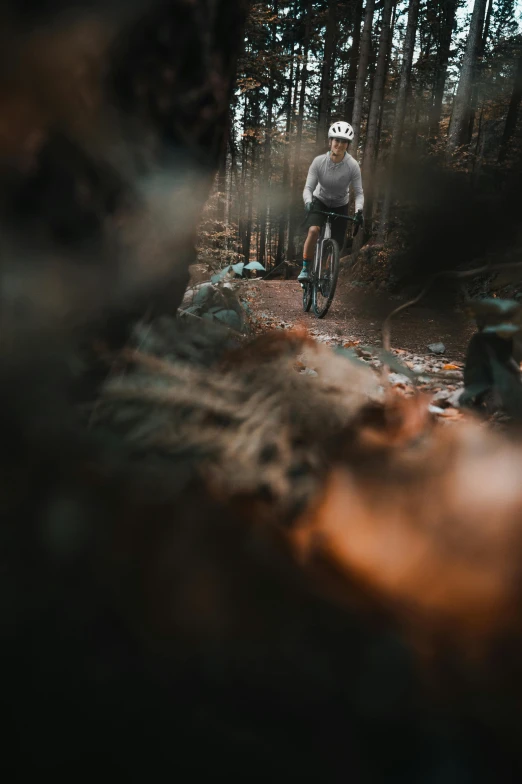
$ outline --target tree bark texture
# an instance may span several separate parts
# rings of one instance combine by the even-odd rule
[[[363,0],[356,0],[355,16],[352,34],[352,43],[347,82],[347,91],[344,109],[344,118],[347,122],[352,123],[354,104],[354,99],[357,73],[360,51],[362,14],[363,12]]]
[[[408,17],[405,35],[398,91],[396,101],[396,106],[389,153],[389,177],[386,187],[385,197],[382,211],[380,228],[381,240],[385,233],[387,225],[393,188],[394,172],[396,159],[401,143],[405,118],[408,93],[411,77],[411,72],[419,12],[420,0],[411,0],[408,12]]]
[[[8,67],[3,73],[0,100],[3,121],[16,135],[2,137],[0,155],[9,164],[0,174],[3,233],[12,248],[24,244],[27,259],[41,259],[38,269],[28,266],[26,280],[49,269],[66,286],[68,328],[84,325],[93,317],[109,341],[124,342],[130,324],[139,313],[176,312],[188,280],[188,266],[194,261],[196,226],[222,154],[239,48],[242,40],[247,3],[237,0],[224,4],[215,0],[156,2],[76,2],[73,14],[63,15],[63,2],[4,4],[0,10],[0,45]],[[38,335],[40,318],[50,315],[42,301],[31,323]],[[3,272],[20,263],[18,254],[3,261]],[[24,104],[23,128],[15,105]],[[63,318],[55,310],[52,318]]]
[[[436,64],[436,70],[432,106],[430,114],[430,135],[435,136],[438,134],[441,116],[443,99],[453,30],[455,23],[458,0],[442,0],[440,8],[440,25]]]
[[[278,204],[279,218],[279,223],[277,247],[275,257],[275,263],[279,264],[282,260],[284,252],[286,227],[288,222],[287,195],[289,191],[290,179],[290,134],[293,116],[292,106],[294,102],[293,97],[297,92],[297,83],[294,90],[294,35],[292,35],[291,44],[291,58],[290,71],[286,101],[286,123],[284,143],[283,166],[283,174],[281,190],[281,197]]]
[[[337,5],[336,0],[329,0],[322,68],[319,101],[319,109],[316,136],[316,143],[318,150],[323,149],[326,139],[328,111],[332,96],[332,83],[331,78],[333,62],[335,55],[336,31],[336,13]]]
[[[371,217],[372,199],[374,188],[374,178],[376,158],[378,122],[381,105],[383,100],[386,75],[386,67],[389,43],[391,14],[393,9],[393,0],[385,0],[382,14],[378,53],[369,113],[362,167],[364,174],[364,188],[369,197],[365,197],[365,202],[370,204],[366,207],[367,217]]]
[[[471,98],[474,70],[476,66],[476,60],[480,44],[487,0],[475,0],[466,47],[463,59],[457,91],[455,96],[452,116],[449,130],[447,150],[450,155],[462,144],[469,103]]]
[[[465,126],[463,133],[463,143],[470,144],[473,134],[477,109],[480,101],[481,85],[483,75],[485,50],[490,28],[492,9],[492,0],[488,0],[487,11],[483,25],[482,33],[477,53],[475,66],[473,76],[473,81],[471,99],[469,109],[469,118]]]
[[[396,17],[397,3],[394,1],[390,28],[390,32],[388,38],[388,42],[385,65],[385,73],[388,73],[393,41]],[[383,90],[383,98],[380,106],[377,131],[376,156],[377,158],[379,156],[379,152],[383,119],[385,106],[385,90]]]
[[[276,36],[276,24],[272,23],[271,46],[271,61],[269,77],[267,104],[267,116],[265,128],[263,177],[261,185],[261,189],[259,230],[260,234],[259,247],[259,254],[258,261],[265,266],[266,242],[267,238],[266,233],[268,212],[270,208],[270,201],[269,197],[270,185],[270,165],[272,133],[272,120],[274,96],[274,61],[277,41]],[[276,16],[278,12],[278,2],[275,0],[273,7],[273,12]]]
[[[295,243],[295,234],[301,207],[300,193],[305,185],[301,180],[301,154],[303,127],[308,74],[307,65],[309,56],[313,0],[308,0],[306,9],[305,34],[304,38],[301,71],[301,79],[295,148],[293,164],[292,187],[293,194],[291,202],[288,241],[287,259],[293,260],[296,254]]]
[[[359,139],[362,116],[364,89],[366,80],[371,48],[371,33],[375,4],[375,0],[367,0],[361,42],[360,53],[355,88],[352,119],[352,124],[354,131],[354,138],[351,145],[352,154],[357,158],[357,151]]]
[[[511,98],[506,118],[498,159],[500,163],[505,160],[509,147],[509,143],[515,131],[519,109],[522,98],[522,52],[517,61],[515,76]]]

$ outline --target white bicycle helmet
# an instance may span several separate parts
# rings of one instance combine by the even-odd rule
[[[328,132],[328,138],[336,138],[341,139],[345,141],[351,141],[354,137],[354,131],[352,127],[349,123],[342,121],[336,121],[330,128]]]

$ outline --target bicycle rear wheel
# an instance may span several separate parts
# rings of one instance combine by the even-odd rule
[[[323,318],[327,313],[333,299],[335,293],[339,271],[339,247],[337,242],[331,238],[323,241],[320,275],[317,276],[314,282],[314,294],[313,298],[314,312],[317,318]]]

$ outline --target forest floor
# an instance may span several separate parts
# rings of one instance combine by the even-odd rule
[[[352,287],[347,282],[340,280],[334,301],[326,317],[320,320],[302,310],[302,290],[296,280],[278,280],[274,281],[252,280],[241,284],[240,297],[248,302],[256,330],[261,332],[273,329],[290,329],[304,326],[317,341],[334,347],[351,348],[366,362],[377,370],[382,366],[380,361],[382,324],[387,315],[404,301],[400,298]],[[441,416],[457,416],[458,400],[463,388],[462,372],[467,343],[475,330],[474,324],[450,305],[432,298],[409,308],[394,317],[391,324],[391,347],[399,363],[420,376],[413,382],[400,373],[400,367],[391,369],[390,380],[392,386],[400,388],[407,394],[412,394],[414,386],[432,395],[432,402]],[[430,351],[429,344],[444,343],[444,353],[436,354]]]

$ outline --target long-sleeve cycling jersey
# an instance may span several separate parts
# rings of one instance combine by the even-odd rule
[[[316,157],[310,166],[303,194],[305,204],[312,201],[314,196],[324,203],[328,207],[337,207],[346,205],[349,200],[349,190],[352,186],[355,197],[355,210],[363,209],[364,197],[360,167],[356,160],[348,152],[340,162],[335,163],[331,160],[330,153],[327,153]]]

